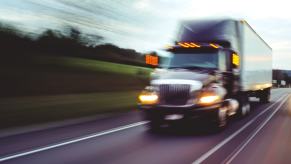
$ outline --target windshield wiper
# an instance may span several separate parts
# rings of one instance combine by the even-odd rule
[[[197,66],[185,66],[182,68],[187,69],[199,69],[199,70],[203,69],[207,69],[208,68]]]
[[[175,67],[168,67],[168,69],[197,69],[201,70],[202,69],[206,69],[204,67],[194,66],[177,66]]]
[[[166,67],[169,69],[183,69],[183,67]]]
[[[208,71],[212,71],[217,69],[215,68],[211,68],[196,66],[180,66],[178,67],[168,67],[168,69],[183,69],[192,70],[205,71],[203,70]]]

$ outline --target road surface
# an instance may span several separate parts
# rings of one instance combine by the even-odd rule
[[[0,163],[52,164],[65,163],[71,164],[78,163],[84,164],[95,163],[110,163],[127,164],[136,163],[143,164],[163,163],[168,164],[175,163],[179,164],[196,163],[291,163],[291,119],[291,89],[276,89],[272,91],[271,103],[261,105],[253,99],[252,106],[252,111],[250,115],[241,119],[232,119],[228,127],[223,132],[213,132],[206,130],[203,125],[197,125],[192,129],[187,130],[171,129],[167,129],[161,133],[152,133],[148,130],[146,121],[142,120],[138,111],[95,121],[85,122],[80,124],[54,128],[12,136],[0,138]]]

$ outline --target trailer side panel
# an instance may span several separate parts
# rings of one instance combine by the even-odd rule
[[[241,85],[242,91],[250,91],[250,90],[254,91],[263,89],[271,87],[272,81],[272,50],[261,38],[247,23],[243,21],[239,21],[241,29],[242,48],[241,55]]]

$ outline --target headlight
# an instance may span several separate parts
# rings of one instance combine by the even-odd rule
[[[138,97],[140,103],[146,105],[156,104],[157,103],[159,98],[157,93],[152,91],[142,91],[142,92]]]
[[[221,99],[222,98],[218,95],[212,94],[204,94],[199,98],[198,103],[199,104],[204,105],[208,105],[216,103],[220,101]]]

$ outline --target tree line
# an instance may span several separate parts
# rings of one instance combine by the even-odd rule
[[[43,55],[58,56],[63,56],[76,57],[100,60],[113,62],[118,63],[141,66],[145,66],[144,55],[132,49],[121,48],[115,45],[107,43],[100,44],[104,39],[102,36],[82,33],[76,28],[72,27],[68,27],[63,31],[53,30],[49,29],[45,31],[41,34],[37,36],[30,36],[11,26],[0,24],[0,47],[1,51],[0,56],[2,60],[0,61],[5,61],[5,59],[9,59],[18,60],[24,61],[30,57],[41,54]]]
[[[283,70],[277,69],[273,69],[273,80],[276,80],[272,83],[274,83],[274,85],[280,85],[281,83],[281,81],[285,81],[286,82],[286,86],[287,85],[291,84],[291,71],[289,70]]]

